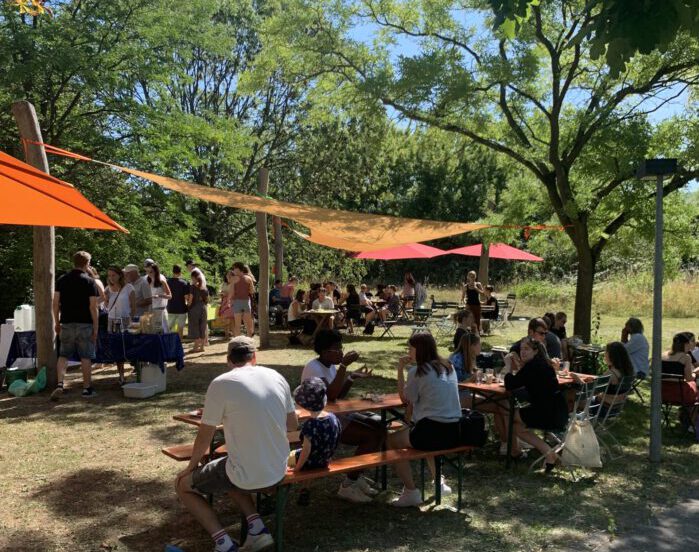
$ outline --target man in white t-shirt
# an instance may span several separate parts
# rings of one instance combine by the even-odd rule
[[[274,370],[256,365],[255,346],[251,338],[239,336],[230,341],[228,349],[228,366],[231,370],[214,379],[207,390],[201,423],[194,445],[191,459],[186,469],[178,475],[176,483],[177,494],[187,509],[211,535],[216,545],[215,552],[234,552],[240,549],[223,528],[215,513],[202,494],[228,493],[242,513],[247,517],[248,535],[245,544],[240,550],[260,550],[271,545],[274,541],[256,511],[252,498],[252,493],[273,487],[284,478],[290,449],[286,432],[296,430],[298,425],[295,409],[289,386],[284,377]],[[218,425],[222,425],[229,455],[198,467],[200,461],[205,454]]]
[[[312,309],[317,310],[334,310],[334,303],[332,298],[328,296],[326,291],[323,287],[318,290],[318,298],[313,301],[312,305]]]

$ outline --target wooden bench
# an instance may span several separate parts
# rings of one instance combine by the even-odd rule
[[[285,477],[276,487],[274,506],[275,525],[274,530],[275,550],[279,552],[283,551],[283,521],[285,507],[291,485],[312,481],[330,476],[339,475],[362,470],[395,464],[399,462],[421,460],[421,487],[423,501],[424,497],[425,480],[424,476],[425,468],[424,464],[427,459],[435,458],[435,505],[441,504],[441,481],[442,463],[446,456],[456,455],[458,479],[457,492],[457,511],[461,510],[462,506],[463,484],[463,454],[471,452],[475,447],[465,445],[455,448],[437,451],[422,451],[410,448],[389,450],[333,459],[329,465],[325,468],[306,470],[296,473],[288,473]],[[241,519],[241,542],[245,541],[247,529],[246,519]],[[176,460],[180,459],[187,452],[183,450]],[[175,457],[164,450],[163,453],[173,458]],[[178,447],[168,447],[168,451]],[[189,445],[178,445],[183,448]],[[222,447],[218,447],[215,452],[219,451]]]
[[[461,446],[456,448],[438,451],[422,451],[410,448],[389,450],[341,458],[333,459],[327,468],[316,469],[287,474],[283,481],[277,486],[275,505],[275,550],[279,552],[283,551],[283,514],[290,486],[299,483],[304,483],[334,475],[339,475],[361,470],[384,466],[406,461],[422,460],[421,483],[422,495],[424,501],[424,461],[430,458],[435,458],[435,504],[441,504],[441,467],[443,459],[450,455],[457,455],[458,488],[457,511],[462,508],[463,477],[462,454],[471,452],[475,447],[469,446]],[[246,525],[241,523],[241,542],[244,542]]]

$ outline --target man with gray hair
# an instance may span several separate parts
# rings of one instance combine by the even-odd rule
[[[290,449],[286,432],[297,430],[298,423],[290,388],[283,376],[274,370],[257,365],[254,341],[246,336],[237,336],[229,342],[227,361],[229,371],[215,378],[207,390],[201,421],[189,464],[177,477],[176,488],[178,496],[186,508],[209,533],[215,544],[215,552],[258,551],[273,545],[273,539],[256,510],[252,497],[253,493],[273,488],[284,479]],[[247,538],[241,549],[226,532],[212,508],[202,494],[228,493],[247,520]],[[218,425],[222,425],[228,450],[236,453],[199,466],[199,462],[206,453]]]
[[[132,284],[135,290],[136,308],[135,316],[140,316],[149,311],[152,303],[151,291],[150,286],[145,276],[141,276],[137,265],[133,264],[127,264],[123,270],[126,282]]]

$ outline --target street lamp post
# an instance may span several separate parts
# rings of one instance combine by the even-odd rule
[[[661,366],[662,330],[662,293],[664,266],[663,261],[663,181],[664,177],[675,173],[677,169],[677,159],[646,159],[637,170],[637,177],[641,179],[656,179],[656,209],[653,309],[652,357],[651,366],[651,407],[650,430],[650,446],[649,455],[651,462],[658,463],[661,459],[662,434],[661,421]]]

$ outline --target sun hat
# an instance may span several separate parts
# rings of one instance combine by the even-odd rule
[[[325,384],[321,378],[313,377],[303,381],[294,391],[294,401],[300,406],[312,412],[318,412],[323,410],[327,402],[327,392]]]

